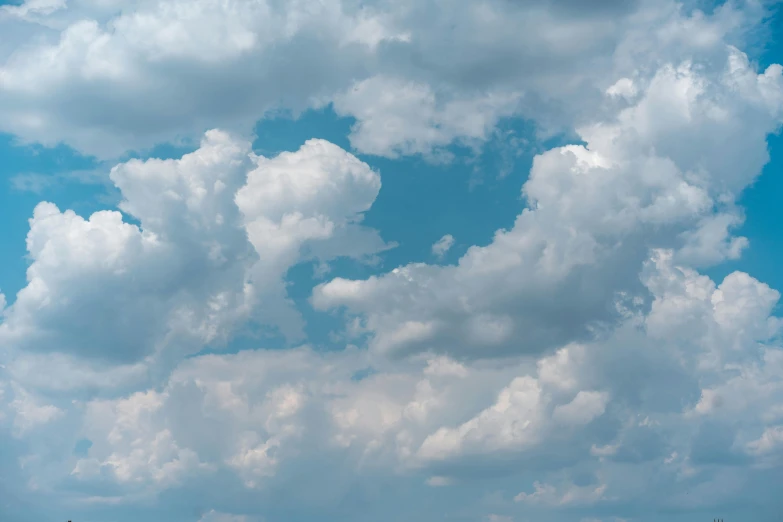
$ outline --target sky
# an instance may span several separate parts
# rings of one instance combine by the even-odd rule
[[[783,508],[783,309],[780,304],[783,208],[783,11],[771,0],[528,0],[123,0],[0,0],[0,439],[0,520],[99,522],[436,522],[777,521]]]

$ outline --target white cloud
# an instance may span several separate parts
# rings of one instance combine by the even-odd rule
[[[446,234],[433,244],[431,248],[432,252],[436,257],[441,258],[450,250],[454,243],[454,239],[452,235]]]
[[[5,311],[0,336],[15,352],[11,372],[39,380],[41,370],[54,373],[46,378],[56,388],[78,385],[73,374],[56,375],[67,368],[89,382],[107,382],[94,372],[114,371],[113,382],[139,375],[137,364],[170,364],[184,354],[196,352],[206,344],[223,342],[248,320],[278,327],[289,339],[301,336],[301,319],[288,300],[283,279],[288,268],[305,259],[329,260],[345,255],[361,259],[387,247],[376,232],[360,225],[361,213],[369,207],[380,189],[380,176],[363,163],[335,146],[320,140],[309,141],[298,151],[269,159],[253,155],[248,144],[219,131],[208,132],[199,149],[176,160],[132,160],[112,168],[111,178],[124,196],[119,208],[139,221],[139,225],[126,222],[119,211],[100,211],[85,219],[70,211],[62,212],[50,202],[37,205],[27,242],[32,263],[28,271],[28,284]],[[70,356],[92,359],[93,363],[74,363]],[[124,370],[106,368],[106,363],[124,363]],[[54,358],[37,358],[34,353],[55,353]],[[32,373],[29,366],[41,364]]]
[[[14,400],[10,402],[9,406],[15,412],[13,426],[15,436],[22,437],[31,430],[39,428],[55,420],[64,415],[62,410],[50,404],[43,404],[22,388],[15,386],[14,393]]]
[[[521,94],[516,92],[504,93],[490,93],[477,97],[466,98],[454,97],[445,102],[439,100],[428,85],[382,76],[377,76],[362,81],[334,98],[333,105],[338,115],[355,117],[358,121],[353,127],[350,138],[352,146],[365,153],[394,157],[399,155],[428,154],[435,149],[442,148],[457,140],[467,145],[479,145],[487,140],[500,119],[514,115],[518,109]]]
[[[610,311],[617,292],[639,292],[637,274],[651,247],[676,248],[678,258],[703,264],[736,257],[746,241],[727,235],[733,219],[720,208],[733,200],[758,175],[767,160],[766,135],[780,127],[783,108],[783,75],[776,65],[757,75],[744,55],[730,47],[723,47],[721,66],[712,68],[691,62],[662,66],[645,78],[639,69],[640,94],[636,101],[601,120],[584,125],[579,131],[586,145],[566,145],[537,155],[522,191],[529,204],[510,229],[497,231],[491,245],[470,248],[455,266],[411,264],[363,281],[332,280],[316,288],[312,303],[323,310],[345,306],[349,314],[359,316],[373,336],[370,347],[378,352],[399,354],[432,350],[473,357],[514,353],[538,353],[550,347],[585,338],[619,318]]]
[[[66,7],[66,0],[26,0],[19,5],[4,5],[0,6],[0,14],[8,15],[25,19],[31,16],[40,15],[49,15],[57,11]]]
[[[493,514],[491,514],[484,517],[484,521],[487,522],[513,522],[513,518],[509,516]]]
[[[249,517],[244,515],[237,515],[210,510],[200,518],[198,522],[248,522],[258,520],[258,519]]]
[[[536,381],[528,377],[519,377],[500,393],[496,403],[469,421],[456,428],[442,428],[427,438],[422,445],[419,455],[424,459],[443,459],[468,451],[495,451],[507,449],[520,449],[537,443],[540,439],[540,425],[544,400],[541,396],[541,390]]]
[[[672,265],[673,254],[659,253],[647,266],[645,280],[657,303],[649,313],[636,312],[608,338],[565,347],[532,363],[524,359],[460,363],[443,357],[388,361],[356,349],[320,354],[310,349],[245,351],[234,355],[205,355],[182,361],[161,388],[130,394],[123,398],[90,400],[77,415],[82,421],[73,436],[93,442],[86,456],[49,462],[63,476],[72,476],[91,497],[104,486],[121,487],[124,495],[148,495],[204,480],[239,480],[240,488],[254,491],[277,509],[295,509],[283,499],[274,497],[277,485],[303,481],[303,471],[320,485],[328,477],[337,493],[352,476],[412,478],[420,472],[428,485],[458,488],[476,472],[525,468],[519,480],[540,483],[516,496],[517,502],[543,510],[637,498],[672,506],[684,472],[694,484],[708,485],[710,459],[747,458],[760,466],[733,468],[751,485],[777,459],[779,422],[774,409],[782,397],[780,346],[763,344],[761,358],[735,356],[738,349],[747,354],[760,342],[769,344],[771,331],[759,329],[749,336],[747,325],[769,323],[772,305],[756,280],[734,273],[719,285],[705,283],[699,274]],[[654,320],[667,302],[704,313],[687,315],[688,335],[657,328]],[[732,430],[706,446],[699,429],[720,418],[732,419]],[[720,336],[711,335],[720,323],[723,306],[730,306],[742,320],[724,325]],[[732,285],[739,281],[756,292],[723,291],[719,302],[713,296]],[[376,371],[357,381],[355,374],[371,363]],[[296,502],[320,498],[309,486]],[[710,364],[717,357],[732,359],[731,365]],[[205,491],[205,502],[217,502],[219,495]],[[633,481],[627,476],[629,462],[637,472]],[[42,464],[30,462],[30,474]]]
[[[14,9],[4,9],[0,31],[14,19],[12,44],[0,43],[0,125],[23,138],[69,144],[106,155],[220,125],[245,131],[268,107],[302,108],[334,101],[338,113],[358,117],[350,139],[357,149],[380,155],[437,154],[452,141],[474,147],[489,136],[498,120],[513,113],[533,117],[543,132],[574,124],[581,142],[538,153],[522,192],[528,207],[487,246],[472,246],[456,265],[411,264],[362,280],[336,278],[314,289],[311,303],[322,312],[344,307],[351,346],[330,353],[315,347],[246,350],[231,354],[193,355],[259,324],[276,328],[292,341],[304,338],[304,321],[286,292],[286,272],[304,260],[324,265],[340,255],[363,260],[388,247],[362,220],[381,188],[380,174],[354,156],[323,140],[309,140],[297,151],[264,159],[231,133],[209,130],[196,151],[174,160],[123,161],[109,174],[122,195],[121,209],[83,217],[44,201],[30,220],[28,284],[9,306],[1,296],[0,464],[12,479],[0,478],[0,504],[6,492],[83,510],[131,507],[154,519],[162,501],[183,521],[433,519],[444,514],[496,521],[604,516],[595,505],[631,514],[645,508],[692,514],[720,506],[752,505],[754,512],[779,512],[771,472],[781,467],[783,380],[779,292],[741,271],[715,282],[697,269],[739,256],[748,241],[732,234],[743,218],[736,201],[767,161],[766,136],[779,128],[783,114],[783,76],[778,65],[761,72],[731,45],[759,13],[730,3],[706,15],[667,2],[519,3],[486,0],[461,9],[436,0],[358,5],[346,2],[189,2],[141,0],[123,8],[111,1],[75,0],[65,7],[28,1],[24,24]]]
[[[438,476],[434,476],[427,479],[426,483],[430,486],[435,487],[444,487],[449,486],[453,484],[453,479],[446,477]]]
[[[682,234],[684,245],[677,254],[680,261],[690,266],[709,266],[728,259],[733,260],[738,259],[742,253],[749,245],[747,238],[743,237],[732,236],[731,231],[742,224],[742,220],[737,215],[728,213],[721,213],[705,218],[695,229],[687,231]]]
[[[554,486],[547,484],[543,484],[536,482],[534,485],[534,492],[530,493],[523,492],[514,497],[515,502],[522,502],[532,504],[542,504],[554,506],[570,505],[575,504],[591,504],[603,500],[606,489],[605,485],[579,487],[573,485],[560,491]]]
[[[604,413],[606,405],[609,399],[608,395],[604,392],[586,391],[580,391],[570,403],[558,406],[553,410],[553,419],[558,422],[568,425],[577,424],[575,425],[587,424]]]
[[[632,76],[628,66],[655,52],[663,61],[688,50],[707,55],[726,38],[740,44],[743,29],[761,20],[765,12],[756,3],[728,4],[707,16],[668,1],[603,2],[600,8],[587,10],[569,1],[518,3],[488,0],[463,8],[442,0],[386,2],[312,1],[139,0],[121,5],[109,0],[29,0],[21,6],[5,6],[0,14],[0,31],[8,36],[0,46],[1,130],[27,140],[53,145],[62,141],[86,153],[108,157],[185,137],[193,139],[211,127],[248,134],[257,120],[279,108],[298,111],[332,102],[339,113],[358,118],[350,140],[359,151],[390,156],[431,152],[456,140],[473,147],[487,138],[500,118],[517,114],[536,120],[545,132],[567,128],[599,105],[607,77],[619,68],[623,79]]]
[[[606,90],[606,94],[613,97],[622,97],[631,100],[637,95],[637,89],[632,79],[628,78],[621,78]]]
[[[783,426],[771,426],[766,428],[759,438],[748,443],[747,448],[751,454],[761,457],[760,461],[763,466],[773,468],[779,466],[783,461]]]

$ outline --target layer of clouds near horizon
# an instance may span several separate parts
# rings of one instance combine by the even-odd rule
[[[772,521],[782,507],[775,480],[783,464],[783,356],[778,291],[740,271],[715,282],[698,271],[741,256],[749,241],[732,233],[744,218],[737,200],[768,162],[767,137],[783,124],[783,68],[777,64],[760,71],[738,47],[765,12],[762,2],[733,2],[706,14],[670,2],[599,2],[589,10],[570,0],[519,2],[487,0],[461,10],[444,1],[398,2],[136,1],[120,9],[112,0],[30,1],[0,8],[0,29],[12,36],[0,45],[0,129],[30,142],[65,144],[106,158],[180,137],[201,139],[198,149],[179,158],[116,161],[108,176],[123,198],[117,209],[84,216],[42,201],[29,221],[27,285],[14,297],[0,295],[0,448],[8,478],[0,477],[0,502],[39,503],[41,498],[99,520],[109,510],[118,521],[133,507],[175,521],[428,520],[447,515],[476,521],[638,519],[660,512],[702,515],[715,507]],[[329,141],[310,139],[300,149],[265,158],[255,153],[245,135],[267,109],[303,110],[331,103],[336,113],[355,118],[350,141],[357,154],[436,156],[452,143],[480,147],[503,117],[526,116],[546,130],[573,129],[573,142],[538,153],[520,190],[527,207],[486,245],[474,245],[453,264],[443,262],[461,231],[453,230],[432,246],[433,263],[410,263],[364,279],[329,278],[311,289],[311,307],[341,321],[331,340],[344,341],[345,349],[326,351],[306,335],[303,312],[288,295],[288,270],[306,261],[327,264],[342,257],[370,263],[392,246],[362,220],[379,195],[383,173]],[[258,326],[284,336],[287,348],[199,354],[206,347],[225,346]]]

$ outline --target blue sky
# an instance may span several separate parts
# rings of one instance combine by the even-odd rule
[[[780,317],[783,142],[783,43],[777,2],[615,2],[535,1],[523,4],[486,0],[465,6],[439,0],[362,3],[180,0],[79,1],[29,0],[0,5],[0,136],[0,520],[243,522],[324,520],[521,522],[778,519],[783,506],[774,486],[783,466],[783,321]]]

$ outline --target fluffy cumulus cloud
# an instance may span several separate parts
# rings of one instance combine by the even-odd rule
[[[442,258],[453,246],[455,241],[453,236],[449,234],[446,234],[433,244],[431,249],[433,254],[438,258]]]
[[[653,45],[662,58],[670,58],[683,45],[700,52],[727,36],[739,38],[739,30],[761,14],[755,2],[723,8],[711,18],[686,15],[692,6],[646,0],[593,2],[588,10],[578,2],[541,0],[530,2],[485,0],[466,7],[442,0],[357,2],[350,0],[281,2],[274,0],[186,0],[78,1],[26,0],[19,6],[0,6],[0,29],[6,37],[0,47],[0,130],[28,140],[52,144],[63,141],[81,151],[106,157],[176,138],[194,138],[214,126],[244,133],[267,112],[283,109],[297,112],[332,102],[337,113],[357,118],[350,140],[362,152],[392,156],[409,153],[427,154],[456,140],[472,146],[488,138],[499,119],[515,115],[536,116],[544,130],[568,128],[574,117],[596,102],[616,64],[627,65]]]
[[[145,377],[147,370],[231,338],[242,326],[251,323],[272,327],[294,341],[301,336],[302,319],[287,297],[283,277],[292,265],[312,257],[325,262],[344,255],[362,259],[386,247],[377,233],[360,225],[361,213],[369,207],[380,189],[380,176],[355,157],[328,142],[311,140],[299,150],[270,158],[255,156],[249,144],[220,131],[209,131],[196,151],[175,160],[133,160],[113,167],[110,177],[122,194],[121,211],[100,211],[86,218],[43,201],[35,208],[26,242],[31,261],[27,285],[4,311],[0,335],[12,358],[8,370],[19,378],[54,389],[88,386],[106,387]],[[64,362],[78,375],[49,375],[47,370],[58,373]]]
[[[767,160],[766,135],[777,130],[783,116],[783,71],[777,64],[757,74],[742,53],[727,45],[714,71],[690,62],[663,65],[647,77],[639,73],[634,97],[621,103],[610,116],[577,129],[584,145],[567,145],[538,154],[522,193],[529,204],[508,230],[499,230],[488,247],[471,247],[455,266],[439,267],[414,263],[363,281],[336,279],[316,288],[313,301],[318,308],[344,307],[359,317],[365,329],[373,334],[371,348],[390,354],[435,349],[472,357],[519,352],[537,353],[566,342],[583,339],[618,320],[613,305],[618,293],[638,290],[638,267],[648,256],[651,247],[676,249],[675,258],[699,266],[738,256],[746,240],[731,236],[731,224],[738,220],[735,202],[744,187],[753,181]]]
[[[488,509],[482,496],[497,494],[496,504],[515,515],[577,509],[625,513],[638,507],[687,511],[716,505],[726,508],[747,495],[771,495],[769,479],[781,459],[781,350],[774,342],[781,322],[770,314],[779,294],[745,274],[730,274],[719,286],[695,272],[672,264],[672,252],[662,251],[646,264],[644,282],[655,300],[651,312],[629,311],[612,336],[585,344],[570,344],[536,361],[527,358],[465,363],[435,355],[403,361],[378,360],[358,348],[323,354],[306,347],[282,351],[247,351],[232,355],[205,355],[181,363],[161,386],[110,399],[98,399],[80,404],[70,437],[93,442],[87,453],[49,462],[50,480],[68,481],[76,490],[108,489],[132,501],[198,484],[222,484],[240,491],[235,500],[246,513],[230,516],[223,489],[204,488],[198,502],[220,507],[205,518],[258,515],[251,498],[262,499],[265,512],[306,518],[336,499],[357,496],[357,483],[388,475],[387,495],[410,495],[396,480],[414,480],[422,490],[434,486],[474,491],[472,510]],[[56,409],[22,399],[10,404],[15,427],[38,429],[57,418]],[[515,468],[514,490],[493,491],[495,475],[504,475]],[[660,321],[672,309],[679,310],[680,325]],[[279,495],[286,488],[297,488],[298,503]],[[725,321],[725,306],[732,306],[734,321]],[[407,514],[416,517],[415,505]]]
[[[29,219],[27,283],[14,295],[0,295],[0,519],[227,521],[322,520],[602,521],[742,517],[772,522],[783,508],[777,492],[783,457],[783,319],[777,316],[780,292],[741,270],[713,279],[705,270],[741,256],[753,244],[736,233],[744,218],[739,198],[768,162],[767,138],[783,124],[783,67],[760,68],[741,50],[757,34],[769,6],[755,1],[727,3],[701,12],[688,3],[550,0],[529,2],[333,1],[29,0],[0,9],[0,128],[23,142],[61,143],[114,161],[108,176],[121,198],[116,208],[85,215],[41,201]],[[446,264],[459,228],[429,247],[432,263],[412,262],[393,268],[378,262],[392,245],[362,219],[382,190],[371,156],[445,158],[460,148],[478,152],[506,117],[534,120],[540,139],[563,130],[566,144],[540,149],[519,189],[525,207],[510,226]],[[247,133],[271,111],[325,107],[352,119],[349,151],[320,138],[267,158],[254,151]],[[347,259],[373,275],[309,280],[308,300],[292,298],[291,271],[310,262],[320,277]],[[128,151],[200,136],[200,144],[178,158],[116,160]]]

